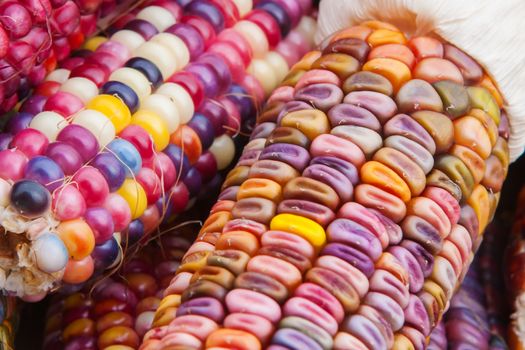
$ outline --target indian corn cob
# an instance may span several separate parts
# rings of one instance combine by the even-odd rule
[[[390,24],[372,21],[345,30],[333,36],[323,51],[312,51],[296,64],[280,87],[273,92],[236,167],[227,175],[222,193],[168,288],[154,321],[154,328],[145,335],[142,350],[173,349],[370,349],[424,349],[430,332],[440,321],[457,285],[461,282],[496,207],[509,162],[507,142],[509,130],[501,96],[481,66],[457,48],[434,37],[408,37]]]
[[[198,204],[176,220],[175,226],[166,225],[166,233],[151,242],[135,256],[128,256],[119,271],[110,278],[99,282],[89,284],[73,295],[63,293],[55,296],[48,310],[48,319],[45,330],[46,334],[43,349],[56,350],[71,350],[75,349],[90,350],[105,349],[112,346],[126,347],[120,350],[137,349],[141,338],[151,325],[155,312],[162,298],[162,291],[169,283],[176,271],[182,257],[195,237],[196,229],[204,215],[202,208],[209,208],[214,200],[212,194],[198,199]],[[140,275],[130,275],[129,272],[136,273],[140,268]],[[217,184],[215,190],[219,190],[221,184]]]
[[[0,259],[1,287],[9,293],[25,296],[26,300],[38,300],[62,281],[69,284],[78,284],[118,263],[129,245],[146,239],[164,218],[172,217],[192,204],[191,198],[200,192],[203,183],[217,181],[216,171],[225,169],[233,159],[235,149],[232,138],[253,114],[252,94],[256,104],[281,81],[297,55],[307,51],[314,28],[312,19],[304,16],[310,9],[310,1],[260,1],[252,11],[245,1],[217,0],[213,1],[195,0],[183,9],[192,15],[182,16],[180,26],[171,13],[160,6],[143,16],[136,32],[130,29],[118,30],[107,43],[100,39],[98,47],[119,48],[125,45],[133,58],[110,74],[99,64],[83,62],[62,77],[67,88],[48,97],[41,112],[30,118],[28,128],[21,127],[9,144],[9,148],[0,152],[2,207],[0,222],[5,232],[1,237],[7,249]],[[227,58],[234,54],[245,59],[235,67]],[[200,40],[204,48],[200,50],[191,45]],[[189,63],[192,54],[198,57]],[[64,101],[56,95],[67,96]],[[241,7],[244,17],[239,19]],[[75,69],[84,73],[75,75]]]
[[[482,269],[481,257],[479,254],[476,259],[472,264],[464,280],[451,301],[449,310],[445,313],[444,318],[441,322],[441,327],[435,329],[431,334],[428,350],[449,349],[462,349],[500,350],[508,349],[504,339],[498,335],[493,333],[491,323],[489,311],[490,307],[485,294],[485,287],[481,275],[485,273]]]
[[[448,342],[447,341],[447,336],[445,326],[443,321],[440,321],[433,330],[430,335],[427,347],[426,349],[431,350],[438,350],[447,349]]]
[[[511,313],[510,320],[508,327],[508,341],[510,350],[520,350],[525,349],[525,312],[525,291],[524,280],[525,274],[525,266],[524,262],[525,252],[524,220],[525,216],[525,186],[520,191],[518,198],[516,211],[510,234],[508,245],[505,252],[506,256],[506,264],[505,273],[507,289],[510,300]]]
[[[63,291],[53,297],[48,313],[43,349],[56,350],[70,350],[75,349],[92,350],[103,349],[113,346],[120,346],[127,350],[139,348],[138,342],[151,325],[155,311],[162,297],[162,290],[168,285],[176,270],[182,257],[195,237],[195,227],[204,216],[203,209],[211,205],[214,195],[220,188],[219,182],[213,192],[199,198],[195,207],[177,218],[174,226],[170,225],[160,228],[165,232],[138,252],[138,256],[128,255],[119,271],[107,279],[89,284],[72,295]],[[136,273],[140,268],[140,275],[129,275],[130,272]]]
[[[507,215],[498,213],[494,220],[487,228],[484,234],[484,241],[480,248],[478,255],[481,282],[486,301],[486,309],[488,317],[489,327],[494,344],[503,343],[508,339],[507,333],[510,310],[508,301],[506,297],[508,293],[505,283],[505,262],[504,258],[505,250],[508,241],[510,229],[506,228],[511,221],[503,218]]]

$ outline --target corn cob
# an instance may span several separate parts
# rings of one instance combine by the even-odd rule
[[[177,272],[156,315],[153,329],[145,335],[142,350],[177,348],[244,349],[424,349],[429,334],[442,317],[455,288],[463,278],[482,233],[494,212],[509,161],[507,147],[508,121],[501,110],[502,98],[480,66],[471,58],[453,46],[428,36],[408,39],[398,29],[386,23],[367,22],[336,34],[322,52],[311,52],[295,65],[281,86],[273,93],[236,167],[227,175],[221,195]],[[172,328],[172,323],[190,313],[207,317],[201,323]]]
[[[17,299],[12,297],[0,296],[0,350],[8,350],[13,349],[14,336],[15,334],[18,322],[18,314]]]
[[[515,216],[508,241],[508,245],[505,251],[506,264],[505,271],[506,284],[508,293],[510,300],[511,313],[508,328],[508,342],[510,350],[520,350],[525,349],[525,337],[523,321],[524,317],[523,315],[525,295],[524,281],[525,271],[523,261],[525,255],[524,253],[525,241],[523,233],[523,222],[525,215],[525,187],[523,187],[518,195],[517,206]]]
[[[74,294],[57,294],[48,309],[48,319],[45,330],[46,334],[43,349],[58,350],[70,350],[74,349],[93,350],[116,346],[124,347],[129,350],[138,348],[138,342],[151,324],[154,313],[162,297],[162,290],[168,285],[176,270],[182,257],[195,237],[195,225],[205,216],[201,208],[210,208],[214,196],[205,196],[198,199],[198,205],[178,218],[174,227],[166,227],[167,232],[138,252],[138,257],[127,256],[126,261],[116,274],[107,279],[86,286]],[[216,184],[215,192],[219,190],[221,184]],[[122,324],[123,318],[126,325]],[[130,272],[136,275],[130,276]],[[143,281],[148,283],[136,283]]]
[[[122,30],[118,32],[110,29],[114,36],[110,39],[100,36],[96,36],[87,40],[84,45],[83,49],[76,52],[70,57],[61,62],[60,68],[51,72],[42,83],[35,88],[32,95],[24,102],[20,109],[23,115],[13,118],[8,126],[7,132],[13,134],[20,129],[26,127],[33,116],[43,111],[55,112],[67,118],[82,108],[87,103],[98,94],[99,86],[102,93],[109,89],[104,86],[112,72],[126,64],[131,57],[132,51],[152,37],[145,37],[141,28],[145,27],[158,32],[158,28],[163,30],[162,25],[179,22],[182,16],[182,9],[175,3],[161,0],[159,1],[149,1],[150,6],[136,9],[133,14],[124,17],[125,21],[121,21]],[[176,58],[180,60],[178,69],[183,68],[187,62],[187,48],[176,38],[171,42],[173,49],[177,49],[181,52]],[[136,68],[137,62],[132,61],[127,63]],[[137,21],[143,26],[137,28]],[[161,35],[156,41],[166,37]],[[153,12],[157,17],[150,18]]]
[[[7,279],[2,288],[35,301],[60,282],[76,284],[86,281],[94,271],[98,273],[118,262],[120,250],[139,240],[144,240],[163,218],[172,217],[193,203],[189,199],[200,191],[202,182],[216,182],[215,171],[225,169],[234,157],[234,144],[231,137],[238,131],[240,123],[248,123],[252,109],[249,94],[255,94],[257,102],[282,79],[296,52],[306,51],[312,32],[311,19],[301,17],[309,3],[290,1],[297,11],[287,16],[288,7],[264,7],[250,12],[232,28],[218,34],[209,24],[208,50],[216,44],[230,44],[230,51],[253,59],[242,64],[249,74],[234,72],[220,55],[206,55],[188,66],[185,71],[173,74],[151,94],[150,82],[154,86],[160,82],[152,77],[172,74],[180,60],[168,61],[152,57],[145,48],[149,43],[171,56],[168,38],[158,43],[148,41],[136,48],[135,55],[147,55],[148,59],[139,58],[141,65],[118,69],[108,77],[114,90],[91,98],[85,107],[68,119],[55,112],[43,112],[32,118],[28,128],[17,133],[10,144],[11,149],[0,152],[0,164],[12,163],[0,175],[4,198],[1,224],[6,232],[2,238],[11,248],[0,266]],[[272,52],[268,52],[271,27],[282,35],[289,31],[276,12],[291,18],[298,26]],[[204,28],[205,20],[200,16],[189,16],[186,20]],[[65,152],[50,152],[57,144],[66,145],[71,156],[64,157]],[[223,16],[215,3],[233,6],[231,0],[213,1],[217,16]],[[200,104],[198,112],[192,117],[195,106]],[[177,33],[181,26],[170,27]],[[233,75],[235,84],[228,83]],[[260,28],[267,25],[267,33]],[[176,34],[168,34],[171,41]],[[272,47],[279,43],[272,40]]]
[[[88,350],[105,349],[111,346],[119,345],[124,349],[137,349],[140,338],[151,322],[154,312],[160,301],[161,291],[168,285],[170,278],[191,241],[186,238],[174,235],[180,232],[173,232],[161,239],[160,246],[154,242],[143,249],[138,256],[125,263],[119,273],[97,285],[94,289],[88,288],[68,296],[57,295],[52,302],[48,311],[46,327],[46,336],[42,349],[57,350],[68,350],[77,349]]]

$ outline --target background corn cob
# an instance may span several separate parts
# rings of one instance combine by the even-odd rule
[[[2,175],[5,205],[2,223],[8,233],[2,237],[10,244],[1,266],[7,277],[5,289],[23,295],[32,295],[31,300],[36,300],[62,279],[68,283],[78,284],[90,277],[94,270],[103,270],[118,261],[121,242],[123,250],[152,231],[163,218],[179,212],[192,203],[188,200],[201,190],[201,183],[216,181],[215,172],[227,167],[234,155],[234,143],[224,129],[230,129],[229,134],[236,134],[238,130],[241,117],[248,118],[252,109],[249,94],[256,94],[255,100],[264,98],[265,91],[270,91],[286,72],[288,61],[293,61],[297,51],[306,51],[313,30],[312,21],[302,17],[308,2],[291,2],[295,7],[292,23],[298,23],[297,30],[290,32],[288,44],[276,46],[276,52],[268,52],[270,30],[267,35],[259,26],[261,20],[252,11],[222,38],[220,34],[215,43],[231,43],[233,39],[247,50],[246,55],[254,60],[247,70],[254,75],[235,73],[233,86],[229,84],[233,73],[221,57],[209,55],[188,67],[184,75],[176,74],[167,79],[179,82],[162,84],[152,96],[147,77],[152,80],[152,63],[147,67],[117,69],[108,79],[128,85],[127,90],[138,96],[140,107],[131,104],[121,89],[112,92],[122,99],[106,95],[95,96],[82,110],[72,116],[73,123],[56,113],[48,121],[40,114],[31,120],[29,128],[18,132],[9,145],[15,149],[3,150],[4,162],[20,161],[15,167]],[[48,142],[56,140],[76,147],[82,162],[63,183],[63,173],[53,160],[38,156],[46,151]],[[274,14],[288,14],[274,2],[270,9],[265,8],[263,2],[258,16],[264,16],[265,23],[284,34],[289,32]],[[100,227],[92,228],[88,218],[80,219],[86,206],[88,211],[97,209],[95,219],[106,218],[107,225],[97,222]],[[47,166],[40,166],[36,181],[26,180],[31,164],[43,159],[47,162]],[[16,204],[17,191],[10,189],[10,181],[17,181],[15,185],[25,197],[23,208]],[[178,61],[170,61],[157,64],[172,74]],[[97,228],[109,234],[95,248]],[[193,119],[192,114],[199,94],[206,95]],[[115,167],[127,172],[127,179],[115,175]],[[51,197],[49,191],[56,197],[52,212],[48,211]],[[119,243],[119,235],[112,237],[111,232],[124,232],[124,239]],[[31,242],[37,238],[38,248],[33,254]],[[192,16],[191,21],[203,22],[202,18]],[[218,94],[225,94],[217,100],[211,100]],[[29,266],[19,263],[26,258]],[[57,254],[47,255],[51,249]],[[201,91],[190,94],[194,88]],[[15,250],[23,256],[14,256]],[[272,46],[280,43],[274,39]],[[67,262],[67,255],[74,257]],[[120,138],[113,141],[116,133]],[[213,47],[211,39],[207,46]],[[41,235],[48,230],[51,234]],[[26,167],[27,157],[31,158]]]
[[[494,214],[509,162],[507,149],[508,125],[499,94],[479,65],[455,47],[430,37],[407,38],[392,25],[369,21],[336,34],[323,52],[309,52],[292,70],[279,89],[273,93],[235,169],[226,178],[223,191],[193,246],[189,249],[159,308],[151,331],[146,334],[141,349],[186,348],[285,349],[424,349],[430,332],[440,320],[458,283],[462,280],[486,226]],[[181,326],[177,321],[190,313],[207,317],[198,324]]]
[[[508,349],[503,337],[493,333],[491,324],[490,306],[485,293],[486,286],[483,284],[481,275],[485,273],[481,268],[481,258],[479,255],[469,269],[465,279],[451,301],[450,307],[440,324],[430,335],[430,343],[427,348],[428,350],[447,349]]]
[[[57,295],[51,305],[47,315],[46,338],[42,348],[55,350],[64,349],[104,349],[113,345],[122,345],[131,348],[137,348],[141,337],[153,318],[153,314],[160,301],[161,292],[169,283],[169,277],[175,271],[182,256],[191,242],[183,237],[176,237],[174,232],[160,240],[160,245],[152,244],[146,247],[135,257],[124,264],[121,271],[98,285],[92,290],[88,288],[68,296]]]
[[[443,321],[440,321],[433,330],[430,335],[428,347],[427,345],[427,350],[443,349],[447,349],[448,342],[447,341],[447,336],[444,323]]]
[[[523,232],[523,221],[525,217],[525,188],[522,188],[518,197],[516,210],[514,220],[511,227],[509,241],[505,252],[506,263],[505,274],[507,290],[510,300],[511,314],[508,327],[508,338],[509,348],[515,350],[520,350],[525,348],[525,340],[524,331],[525,327],[523,323],[524,318],[523,309],[525,296],[524,289],[525,264],[523,262],[525,242]]]
[[[6,350],[13,349],[14,338],[18,323],[19,319],[17,304],[17,299],[12,297],[0,296],[0,350]]]
[[[13,138],[19,131],[28,127],[34,116],[44,111],[51,112],[44,115],[48,118],[40,118],[46,120],[60,121],[60,117],[69,118],[80,110],[101,91],[112,93],[105,84],[112,72],[126,64],[135,49],[152,36],[141,38],[140,27],[136,28],[132,24],[142,20],[135,17],[147,17],[149,13],[153,12],[160,18],[149,18],[156,26],[145,20],[139,23],[153,31],[163,22],[174,23],[180,20],[183,10],[175,3],[165,2],[160,5],[169,6],[170,12],[161,6],[155,5],[136,9],[133,15],[124,17],[131,28],[136,29],[135,33],[130,31],[115,33],[115,40],[110,40],[102,36],[95,36],[86,41],[83,48],[75,52],[69,57],[62,61],[58,69],[51,71],[44,81],[36,86],[30,95],[20,107],[20,112],[10,118],[5,131],[0,137],[0,149],[6,149]],[[187,61],[183,59],[184,53],[177,57],[181,60],[179,69],[186,65]],[[187,50],[184,45],[179,45],[178,49],[183,53]],[[119,40],[128,33],[128,40]],[[174,39],[172,45],[176,45],[178,40]],[[135,98],[135,106],[139,98]],[[135,47],[129,46],[134,43]],[[135,61],[131,61],[132,66]]]

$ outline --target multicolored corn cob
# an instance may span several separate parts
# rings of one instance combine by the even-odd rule
[[[130,29],[118,31],[103,45],[110,51],[125,46],[133,58],[110,74],[99,66],[86,62],[67,73],[59,91],[48,97],[41,112],[29,118],[28,128],[21,127],[9,144],[9,149],[0,152],[1,204],[0,223],[5,232],[0,238],[8,250],[0,257],[1,289],[37,301],[62,281],[69,284],[79,284],[117,264],[130,245],[146,241],[161,221],[173,217],[193,204],[192,198],[218,180],[215,172],[226,168],[234,158],[235,146],[232,137],[253,118],[254,108],[284,77],[292,63],[308,50],[315,27],[311,18],[303,16],[310,10],[310,1],[261,1],[253,11],[230,0],[194,0],[183,9],[188,12],[178,24],[170,11],[158,6],[146,7],[136,15],[141,18],[136,32]],[[233,53],[246,60],[229,62]],[[240,19],[240,8],[247,13]],[[126,55],[114,56],[116,62]],[[75,69],[84,72],[76,76]]]
[[[480,281],[486,301],[486,310],[488,318],[488,325],[492,336],[491,341],[492,346],[499,344],[505,344],[507,339],[507,332],[510,312],[507,289],[505,285],[505,262],[504,258],[505,250],[508,241],[510,229],[507,227],[511,221],[504,219],[505,214],[498,213],[494,220],[485,230],[483,243],[480,248],[478,255],[478,262],[480,274]]]
[[[68,296],[56,295],[48,311],[46,329],[46,336],[42,349],[57,350],[87,350],[106,349],[112,346],[121,346],[121,349],[137,349],[141,338],[150,325],[161,298],[163,289],[167,286],[185,251],[189,246],[191,241],[173,233],[160,239],[160,244],[153,243],[144,248],[138,256],[126,262],[118,273],[92,288],[88,288]]]
[[[430,334],[428,344],[426,348],[428,350],[442,350],[447,349],[447,335],[443,319],[436,326]]]
[[[525,233],[524,229],[525,209],[525,186],[520,191],[518,198],[515,216],[511,230],[508,245],[506,249],[506,263],[505,274],[508,293],[510,300],[511,313],[510,320],[508,327],[508,341],[510,350],[521,350],[525,349],[525,265]]]
[[[165,293],[162,310],[157,311],[153,329],[145,335],[142,350],[173,349],[364,349],[424,349],[432,329],[439,323],[457,285],[461,282],[496,207],[509,162],[507,145],[508,121],[501,108],[503,100],[481,66],[454,46],[433,37],[408,38],[391,24],[371,21],[337,33],[323,50],[311,52],[295,65],[281,86],[273,92],[239,161],[226,178],[221,195]]]

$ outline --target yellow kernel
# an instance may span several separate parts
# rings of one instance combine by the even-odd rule
[[[271,230],[279,230],[295,234],[309,241],[315,249],[319,250],[326,243],[326,234],[322,226],[314,221],[297,215],[289,214],[279,214],[273,218],[270,224]]]

